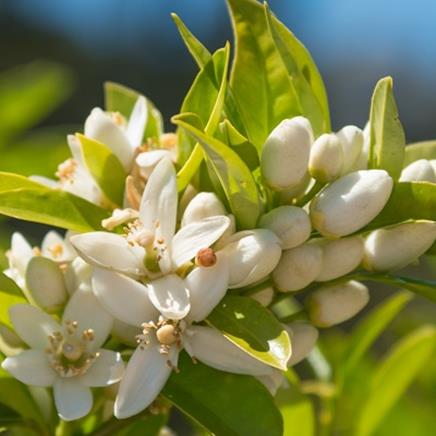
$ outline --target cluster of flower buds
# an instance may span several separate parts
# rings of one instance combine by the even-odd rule
[[[347,126],[336,133],[326,133],[315,139],[309,120],[301,116],[282,121],[269,135],[262,149],[260,164],[263,186],[275,199],[271,202],[265,201],[264,210],[255,228],[241,229],[217,192],[199,192],[192,184],[179,196],[176,172],[177,138],[175,134],[164,134],[152,141],[143,137],[148,116],[146,99],[139,97],[128,120],[118,113],[108,113],[95,107],[85,122],[84,135],[77,134],[67,137],[73,157],[59,166],[56,181],[34,176],[34,180],[57,189],[62,189],[111,210],[111,215],[100,223],[104,231],[66,234],[65,239],[53,231],[45,237],[40,248],[32,248],[20,234],[13,234],[7,274],[20,286],[30,303],[11,307],[10,314],[16,335],[14,344],[24,349],[6,358],[2,366],[24,383],[39,386],[52,386],[59,415],[67,421],[87,415],[93,405],[90,387],[119,383],[114,408],[115,417],[126,418],[142,411],[156,399],[173,370],[177,370],[179,352],[183,349],[194,359],[220,370],[257,376],[273,391],[282,380],[276,369],[246,352],[205,321],[229,291],[256,301],[277,318],[293,347],[286,357],[288,367],[297,364],[311,352],[318,338],[318,328],[330,327],[352,318],[369,302],[368,288],[351,277],[354,270],[389,271],[401,268],[416,260],[431,247],[436,238],[436,222],[416,221],[370,231],[364,229],[384,208],[391,195],[393,180],[385,170],[367,169],[368,144],[363,131],[354,126]],[[119,161],[127,176],[122,208],[113,208],[84,162],[82,152],[84,137],[106,145]],[[417,161],[403,171],[402,180],[436,180],[434,161]],[[125,366],[119,353],[101,348],[110,334],[126,347],[134,348]],[[279,306],[284,302],[300,305],[299,291],[305,293],[299,321],[280,315]]]

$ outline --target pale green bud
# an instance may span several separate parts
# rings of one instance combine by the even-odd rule
[[[252,294],[250,294],[250,297],[254,299],[264,306],[266,307],[270,305],[273,299],[274,293],[274,289],[270,286],[268,286],[263,289]]]
[[[306,174],[313,137],[312,129],[308,120],[303,117],[296,117],[291,119],[287,119],[281,122],[269,135],[262,149],[261,162],[261,169],[263,177],[267,184],[273,189],[279,191],[285,190],[293,187],[299,184]]]
[[[436,183],[436,172],[430,160],[425,159],[421,159],[413,162],[403,169],[399,180],[400,182],[419,181],[425,181],[429,182]]]
[[[363,170],[354,172],[340,178],[324,189],[312,200],[310,207],[310,214],[313,226],[324,236],[334,238],[340,237],[353,233],[366,225],[378,215],[387,203],[393,188],[393,180],[385,170]]]
[[[364,144],[364,136],[363,131],[359,128],[353,125],[349,125],[342,128],[337,134],[338,139],[339,139],[342,146],[343,152],[343,160],[342,175],[346,174],[352,171],[354,171],[362,151]]]
[[[369,295],[368,288],[360,282],[354,281],[350,281],[342,284],[321,287],[312,294],[307,301],[307,305],[311,322],[316,326],[321,327],[329,327],[343,322],[351,318],[364,308],[369,300]]]
[[[266,229],[256,229],[238,232],[228,238],[227,245],[221,250],[225,254],[228,260],[229,266],[229,288],[237,288],[247,286],[259,282],[268,276],[276,266],[280,259],[281,253],[280,241],[274,233]]]
[[[323,256],[322,267],[320,272],[315,281],[328,281],[345,275],[352,271],[359,266],[363,258],[363,254],[364,250],[363,245],[363,238],[359,236],[353,236],[355,237],[350,237],[333,240],[323,239],[317,239],[310,242],[317,245],[322,249]]]
[[[301,208],[293,206],[281,206],[273,210],[262,216],[259,222],[260,227],[269,229],[277,235],[281,241],[283,249],[289,249],[302,244],[310,237],[311,229],[311,223],[308,214]]]
[[[393,227],[380,229],[371,232],[365,241],[365,249],[363,265],[367,269],[371,271],[388,271],[400,269],[406,266],[417,259],[422,255],[432,246],[436,239],[436,222],[430,221],[420,221],[397,225]]]
[[[284,251],[280,260],[276,268],[273,272],[272,277],[275,285],[278,290],[284,292],[296,291],[304,288],[314,281],[321,271],[322,265],[322,250],[318,246],[307,243],[297,247]]]
[[[287,331],[290,337],[292,346],[292,352],[291,357],[287,363],[288,367],[293,366],[305,359],[315,346],[319,336],[318,331],[315,327],[308,323],[303,321],[296,321],[288,325],[284,325],[285,330]]]
[[[219,198],[214,193],[210,192],[200,192],[191,200],[187,206],[183,215],[182,222],[182,226],[184,226],[194,222],[197,222],[209,217],[213,216],[222,215],[226,215],[227,212],[223,204]]]
[[[332,133],[321,135],[315,142],[312,147],[310,152],[309,171],[312,177],[321,182],[329,182],[335,180],[341,175],[343,167],[344,155],[341,143],[336,134]]]
[[[29,262],[26,271],[26,282],[27,288],[35,302],[42,308],[50,312],[57,310],[65,304],[67,299],[68,295],[63,274],[58,264],[47,258],[39,256],[34,256]]]

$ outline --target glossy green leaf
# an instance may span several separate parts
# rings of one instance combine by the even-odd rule
[[[107,82],[104,84],[105,102],[106,111],[119,112],[127,119],[129,118],[137,99],[141,94],[128,87],[112,82]],[[153,103],[148,99],[146,99],[147,103],[148,114],[147,123],[144,134],[144,138],[152,138],[157,142],[164,131],[162,115]]]
[[[225,336],[239,347],[255,358],[269,365],[285,371],[287,368],[287,363],[291,355],[291,344],[289,336],[275,316],[270,311],[255,300],[249,297],[241,296],[226,296],[212,312],[208,317],[207,322],[222,332]]]
[[[243,375],[237,375],[216,370],[200,363],[194,364],[187,354],[183,352],[179,358],[179,365],[180,373],[173,373],[163,390],[163,395],[182,412],[201,425],[211,433],[218,435],[233,436],[283,436],[283,424],[281,416],[270,393],[259,381],[252,377]]]
[[[190,124],[191,115],[182,114],[172,118],[172,121],[179,126],[187,130],[201,145],[208,161],[214,169],[220,181],[229,203],[232,212],[241,228],[252,228],[256,225],[259,214],[259,198],[256,184],[250,171],[246,165],[234,151],[220,141],[210,136],[199,130]]]
[[[425,159],[429,160],[436,159],[436,139],[431,141],[426,141],[408,144],[405,149],[405,154],[404,167],[415,161],[421,159]]]
[[[357,420],[356,431],[356,436],[365,436],[369,435],[373,432],[384,417],[398,400],[419,373],[426,365],[436,346],[436,329],[432,326],[423,326],[408,335],[395,344],[381,364],[375,371],[370,382],[369,394],[365,396],[360,415]]]
[[[51,189],[18,175],[6,173],[0,173],[0,214],[19,219],[36,222],[81,232],[101,229],[101,221],[109,215],[107,211],[83,199],[64,191],[56,189]]]
[[[171,15],[184,42],[186,46],[196,62],[199,68],[203,68],[210,60],[212,56],[208,50],[190,31],[179,17],[174,12]]]
[[[11,327],[12,325],[10,321],[8,311],[10,306],[21,303],[26,303],[27,301],[22,291],[15,282],[4,274],[5,273],[0,272],[0,322],[6,325],[6,326]]]
[[[219,130],[215,136],[234,150],[248,167],[252,171],[259,167],[259,156],[255,147],[249,142],[247,138],[240,133],[231,123],[227,118],[219,126]]]
[[[375,229],[381,227],[387,226],[409,220],[436,220],[436,184],[425,182],[402,182],[400,183],[395,183],[392,193],[386,205],[379,215],[372,221],[363,230]]]
[[[342,379],[352,372],[355,367],[365,353],[391,322],[412,298],[412,294],[408,292],[398,292],[385,301],[381,303],[362,319],[352,331],[349,344],[344,355],[341,359],[341,367],[339,370],[339,376]]]
[[[370,136],[369,167],[384,169],[395,179],[399,178],[403,167],[405,151],[405,136],[404,131],[398,116],[398,112],[393,93],[393,82],[391,77],[385,77],[377,83],[372,97],[369,121],[370,125]]]
[[[267,136],[276,125],[284,119],[303,114],[307,107],[307,88],[304,84],[303,79],[309,84],[324,113],[324,126],[319,130],[323,131],[329,128],[327,99],[320,75],[308,52],[287,28],[274,17],[270,17],[275,38],[271,34],[262,5],[255,0],[228,0],[236,41],[235,57],[230,82],[236,102],[240,110],[245,123],[247,138],[260,150]],[[301,107],[299,93],[304,89],[304,98],[305,108]],[[301,80],[296,88],[293,83],[296,73]],[[306,113],[308,117],[318,116],[313,113]],[[316,131],[320,123],[315,122]],[[276,42],[280,43],[280,52]]]
[[[264,4],[265,10],[265,14],[269,30],[279,53],[291,79],[297,103],[302,114],[306,116],[311,122],[316,137],[329,130],[330,126],[327,100],[325,92],[320,97],[326,102],[323,109],[309,82],[303,72],[306,67],[310,78],[310,67],[311,65],[312,69],[320,80],[321,89],[324,89],[321,79],[315,65],[310,57],[305,61],[310,60],[310,66],[303,66],[302,68],[298,63],[298,58],[295,57],[294,52],[300,52],[307,53],[306,49],[302,45],[289,30],[272,15],[267,5],[268,4]]]
[[[108,199],[120,207],[123,203],[124,191],[124,185],[127,175],[122,165],[116,156],[112,152],[110,148],[104,144],[80,134],[76,134],[80,141],[82,154],[85,165],[92,176]]]
[[[7,139],[34,126],[47,116],[67,98],[69,97],[73,89],[73,80],[70,72],[66,67],[53,63],[37,61],[5,71],[0,74],[0,118],[2,122],[0,133],[0,146],[8,146]]]

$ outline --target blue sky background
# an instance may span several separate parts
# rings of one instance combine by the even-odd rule
[[[309,48],[325,78],[332,107],[333,119],[336,128],[345,123],[363,124],[366,120],[371,92],[377,79],[388,74],[394,77],[401,117],[413,140],[436,135],[436,2],[431,0],[270,0],[270,5],[273,10]],[[162,98],[164,108],[176,113],[181,98],[194,74],[195,69],[179,38],[169,14],[173,10],[184,20],[195,34],[212,49],[222,45],[226,39],[232,38],[224,0],[1,0],[0,16],[13,20],[13,29],[1,25],[0,35],[10,39],[19,38],[21,28],[27,29],[25,35],[48,33],[51,39],[60,38],[72,47],[75,54],[70,60],[66,55],[46,46],[46,51],[35,42],[32,50],[21,57],[15,53],[5,53],[14,60],[5,64],[25,62],[33,56],[64,60],[78,70],[81,81],[86,62],[95,73],[94,80],[110,78],[123,79],[128,84],[136,86],[159,102],[160,96],[159,88],[172,93],[174,104],[169,103],[170,96]],[[133,72],[137,65],[138,75]]]

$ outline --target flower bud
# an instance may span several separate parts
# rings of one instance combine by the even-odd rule
[[[294,366],[305,358],[312,350],[315,346],[319,335],[317,329],[307,322],[297,321],[284,326],[290,337],[292,346],[292,352],[291,357],[287,363],[288,367]]]
[[[364,144],[364,136],[363,131],[359,128],[353,125],[349,125],[344,127],[338,132],[337,131],[337,136],[342,146],[343,154],[343,160],[342,175],[349,173],[350,171],[354,171],[356,165],[362,152]]]
[[[62,272],[57,263],[45,257],[35,256],[29,262],[26,272],[26,282],[27,288],[35,301],[38,305],[49,312],[58,310],[66,302],[68,294]]]
[[[322,266],[321,271],[315,281],[326,281],[335,279],[345,275],[352,271],[359,266],[363,258],[363,238],[359,236],[343,238],[337,240],[319,239],[310,242],[319,246],[322,250]]]
[[[275,233],[279,238],[281,240],[283,249],[289,249],[302,244],[310,237],[311,229],[311,223],[308,214],[301,208],[293,206],[281,206],[275,209],[274,209],[261,217],[259,224],[260,227],[268,229]]]
[[[350,234],[360,229],[366,225],[380,213],[389,199],[393,186],[393,180],[385,170],[363,170],[354,172],[340,178],[324,189],[312,201],[310,207],[310,213],[313,226],[324,236],[334,238]]]
[[[92,266],[79,257],[76,257],[68,266],[65,272],[65,276],[64,277],[67,291],[70,296],[81,286],[85,285],[91,288],[91,279],[93,270]]]
[[[436,172],[430,160],[425,159],[421,159],[413,162],[403,169],[399,180],[400,182],[421,181],[425,181],[429,182],[436,183]]]
[[[310,152],[309,171],[312,177],[321,182],[329,182],[338,178],[342,174],[344,156],[342,146],[340,141],[334,133],[321,135],[314,143]]]
[[[263,177],[267,184],[273,189],[279,191],[285,190],[293,187],[299,184],[305,176],[309,159],[310,150],[313,140],[313,135],[310,123],[305,117],[296,117],[291,119],[287,119],[281,122],[269,135],[263,147],[261,158],[261,169]]]
[[[302,179],[300,183],[289,189],[279,192],[279,198],[280,204],[291,204],[294,199],[298,199],[302,197],[302,196],[309,191],[315,182],[314,178],[311,178],[309,172],[306,172]]]
[[[350,281],[342,284],[328,286],[324,286],[315,291],[309,298],[307,302],[308,309],[311,322],[316,326],[321,327],[329,327],[343,322],[351,318],[359,312],[369,302],[369,295],[368,288],[360,282],[354,281]]]
[[[237,232],[228,239],[227,244],[222,251],[228,257],[229,267],[229,288],[237,288],[250,285],[260,281],[269,275],[276,266],[279,261],[281,253],[280,241],[274,233],[266,229],[256,229]]]
[[[365,242],[365,248],[363,266],[370,271],[387,271],[396,270],[406,266],[417,259],[422,255],[432,246],[436,239],[436,222],[430,221],[417,221],[398,225],[388,228],[379,229],[370,233]]]
[[[318,246],[307,243],[300,246],[284,251],[280,260],[272,275],[273,280],[275,285],[278,290],[283,292],[296,291],[304,288],[314,281],[321,271],[322,265],[322,250]]]
[[[250,297],[254,299],[264,306],[265,307],[269,306],[271,303],[273,299],[274,293],[274,289],[270,286],[269,286],[262,289],[252,294],[250,294]]]
[[[200,221],[205,218],[213,216],[222,215],[226,215],[227,212],[223,204],[219,198],[214,193],[210,192],[200,192],[191,200],[187,206],[183,215],[182,222],[182,226],[195,222]]]

